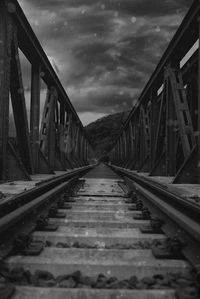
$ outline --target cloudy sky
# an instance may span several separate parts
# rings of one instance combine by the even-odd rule
[[[84,125],[104,115],[124,110],[131,109],[169,42],[192,2],[192,0],[109,0],[103,1],[93,0],[18,0],[59,77]]]

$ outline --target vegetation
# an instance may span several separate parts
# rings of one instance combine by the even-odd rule
[[[129,111],[124,112],[110,115],[109,115],[105,117],[101,118],[85,127],[86,130],[93,146],[95,151],[96,155],[97,158],[101,158],[105,156],[111,150],[114,145],[114,143],[120,131],[120,128],[127,118],[129,114]]]

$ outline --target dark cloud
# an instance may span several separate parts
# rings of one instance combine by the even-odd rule
[[[71,100],[78,112],[87,112],[110,113],[130,109],[133,105],[152,72],[190,5],[192,1],[186,0],[108,0],[104,1],[86,0],[19,0],[30,22],[68,93]],[[26,65],[23,73],[28,74]]]
[[[168,14],[173,14],[176,9],[187,9],[191,4],[191,0],[162,0],[164,1],[156,0],[120,0],[122,1],[116,0],[99,1],[87,0],[48,0],[44,1],[40,0],[28,0],[30,3],[39,9],[39,8],[55,10],[55,11],[61,8],[71,7],[90,6],[94,6],[98,7],[102,9],[122,12],[128,14],[139,15],[156,16],[160,16]]]
[[[78,101],[75,101],[75,107],[81,112],[85,112],[85,105],[91,106],[90,107],[90,111],[95,112],[104,113],[108,113],[108,114],[125,110],[128,110],[132,108],[135,103],[136,99],[138,95],[138,91],[136,89],[134,93],[131,94],[129,91],[125,91],[118,89],[115,88],[117,87],[110,86],[109,89],[102,90],[88,91],[87,96],[83,102],[79,98]]]
[[[175,1],[165,0],[161,2],[160,0],[136,0],[132,1],[128,0],[122,0],[124,1],[120,1],[118,6],[121,13],[122,12],[130,15],[141,16],[149,16],[153,17],[166,15],[167,14],[172,14],[178,9],[180,9],[180,2],[181,4],[181,9],[185,7],[187,5],[186,1]],[[118,1],[113,0],[109,2],[108,7],[114,10]]]

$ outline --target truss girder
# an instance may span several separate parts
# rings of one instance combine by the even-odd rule
[[[175,182],[196,182],[200,183],[200,111],[200,52],[198,49],[189,55],[190,51],[198,40],[200,35],[200,25],[199,21],[200,9],[200,1],[194,1],[184,19],[162,57],[138,99],[137,103],[130,113],[119,134],[120,148],[130,148],[125,157],[123,157],[125,162],[124,167],[135,170],[139,172],[146,172],[150,175],[167,176],[173,176]],[[111,162],[116,164],[121,161],[122,157],[119,151],[118,141],[116,139],[116,144],[111,152],[110,157]],[[126,145],[123,145],[122,138],[127,130],[129,131],[128,138],[126,138]]]
[[[17,0],[2,0],[0,3],[0,180],[8,180],[13,177],[12,173],[16,173],[15,178],[25,178],[30,179],[30,174],[41,173],[52,173],[57,170],[65,170],[69,168],[79,167],[88,164],[90,160],[94,158],[93,150],[83,126],[65,91],[47,57],[25,16]],[[23,74],[21,68],[21,51],[31,67],[30,82],[30,90],[28,94],[23,85]],[[9,124],[13,123],[15,131],[11,137],[9,134]],[[46,100],[44,104],[40,94],[45,91],[44,85],[46,89]],[[29,105],[27,98],[30,92],[31,100]]]

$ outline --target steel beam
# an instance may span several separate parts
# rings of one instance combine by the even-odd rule
[[[51,173],[55,170],[64,170],[68,167],[75,167],[83,165],[83,161],[82,144],[87,144],[89,142],[83,126],[65,91],[39,42],[25,16],[17,0],[2,0],[0,3],[0,180],[17,178],[30,179],[30,174],[40,172]],[[30,131],[29,129],[26,105],[19,54],[19,48],[31,64],[31,90]],[[9,94],[10,92],[17,135],[17,141],[13,138],[12,142],[8,139],[9,125]],[[44,109],[40,135],[39,132],[39,126],[41,110],[40,103],[40,86],[41,78],[46,85],[48,90],[46,103]],[[65,118],[69,113],[72,123],[67,124],[68,120]],[[72,127],[75,122],[76,128]],[[68,160],[69,156],[69,150],[71,159]]]
[[[166,103],[166,165],[167,173],[165,173],[169,176],[174,176],[176,172],[176,143],[177,139],[176,128],[176,122],[175,107],[173,99],[173,97],[170,86],[169,78],[166,76],[165,80],[164,95],[165,96],[164,100]]]
[[[8,13],[3,1],[0,1],[0,180],[4,180],[7,179],[7,152],[9,125],[9,98],[10,76],[10,68],[11,52],[12,30],[13,30],[12,21]]]
[[[160,60],[156,68],[143,90],[139,97],[137,106],[132,110],[124,125],[125,128],[132,116],[139,107],[142,102],[151,91],[152,87],[157,91],[163,83],[164,78],[163,71],[164,67],[173,61],[180,61],[184,56],[191,48],[198,38],[198,19],[200,12],[200,4],[199,0],[194,0],[187,14],[179,27],[177,31]]]
[[[199,43],[198,56],[198,130],[198,151],[197,166],[198,182],[199,184],[200,182],[200,45]],[[200,16],[198,19],[198,30],[199,42],[200,40]]]
[[[13,34],[13,39],[11,51],[11,67],[10,88],[11,98],[13,110],[16,129],[17,135],[18,146],[20,154],[21,160],[23,161],[24,165],[30,175],[33,173],[33,163],[30,142],[30,137],[28,123],[26,104],[25,100],[22,76],[18,48],[17,32],[15,27]]]
[[[40,66],[38,65],[32,65],[31,80],[31,103],[30,124],[30,128],[31,144],[33,159],[33,164],[34,172],[36,173],[38,172],[38,168],[39,142],[39,132],[40,112]]]

